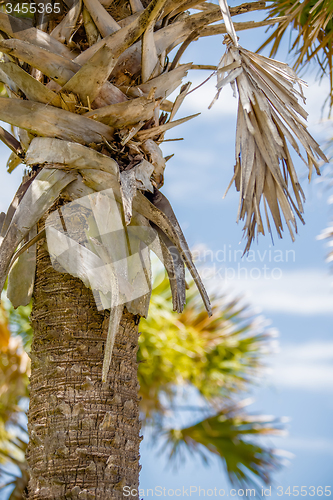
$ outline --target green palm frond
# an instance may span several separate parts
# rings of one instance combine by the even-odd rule
[[[159,412],[163,411],[160,399],[162,393],[172,400],[175,393],[175,384],[180,385],[191,384],[205,398],[210,399],[217,397],[229,398],[248,389],[250,385],[258,381],[265,363],[263,354],[273,351],[275,331],[268,328],[263,318],[251,315],[251,309],[242,303],[240,298],[231,299],[230,296],[221,293],[212,297],[213,315],[209,318],[201,304],[193,282],[189,282],[187,293],[187,303],[183,313],[176,315],[172,312],[171,294],[166,277],[162,273],[157,276],[154,289],[150,306],[149,317],[140,322],[139,353],[140,366],[139,371],[140,393],[142,397],[142,407],[146,416],[151,416],[155,411]]]
[[[267,5],[269,12],[268,18],[282,16],[284,18],[278,23],[273,32],[259,49],[259,51],[272,42],[273,44],[270,52],[270,56],[275,56],[280,45],[283,37],[289,30],[290,26],[297,31],[296,38],[294,38],[290,46],[290,50],[295,56],[294,70],[302,67],[311,60],[315,60],[318,64],[321,77],[328,75],[330,80],[330,92],[329,99],[330,107],[333,107],[333,0],[275,0]]]
[[[13,486],[13,489],[8,499],[9,500],[21,500],[26,490],[29,478],[29,475],[25,458],[25,454],[27,446],[27,442],[17,436],[8,437],[4,446],[0,443],[0,459],[4,459],[5,466],[4,468],[0,467],[0,479],[4,476],[8,476],[8,472],[5,467],[9,464],[12,464],[16,466],[17,473],[10,472],[10,479],[0,484],[0,491],[6,487]],[[28,440],[28,433],[22,428],[22,432]]]
[[[258,493],[261,483],[269,484],[272,478],[272,474],[281,468],[281,460],[275,450],[258,443],[258,439],[254,442],[255,437],[270,435],[281,435],[283,431],[281,421],[270,416],[250,415],[244,412],[241,404],[224,408],[214,415],[199,422],[192,426],[180,429],[173,429],[166,431],[167,440],[166,447],[170,449],[170,458],[184,458],[184,452],[199,452],[205,463],[209,458],[209,451],[221,458],[231,483],[238,486],[255,488]]]

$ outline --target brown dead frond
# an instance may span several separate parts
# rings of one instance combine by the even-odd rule
[[[308,132],[305,121],[308,115],[299,103],[299,99],[305,101],[302,89],[304,83],[288,65],[251,52],[239,46],[228,11],[223,12],[229,34],[225,38],[227,49],[220,62],[217,73],[217,94],[211,105],[215,102],[224,86],[229,83],[233,86],[235,96],[237,87],[238,101],[238,110],[236,140],[236,162],[234,175],[230,184],[235,181],[236,189],[241,192],[237,220],[245,220],[244,235],[247,239],[245,251],[248,251],[253,240],[258,233],[264,234],[264,225],[261,210],[263,205],[268,231],[272,232],[267,208],[271,213],[278,235],[282,237],[283,226],[282,218],[284,218],[292,238],[297,231],[296,216],[302,221],[304,194],[298,180],[287,142],[291,145],[309,169],[310,180],[313,168],[320,174],[318,160],[328,161],[319,146]],[[300,150],[300,145],[304,148],[305,154]]]

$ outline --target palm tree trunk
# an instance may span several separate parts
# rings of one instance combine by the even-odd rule
[[[28,499],[118,499],[123,498],[123,485],[138,488],[140,431],[137,371],[138,327],[139,317],[124,311],[114,348],[111,366],[106,384],[102,382],[102,370],[103,354],[108,324],[108,312],[98,312],[92,292],[79,280],[67,274],[62,274],[53,269],[47,250],[40,243],[37,254],[37,267],[32,320],[34,335],[32,350],[31,395],[28,422],[30,438],[27,457],[31,475]]]

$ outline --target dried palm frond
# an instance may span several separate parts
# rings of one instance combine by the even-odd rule
[[[182,311],[185,301],[184,262],[188,267],[197,284],[209,313],[211,312],[209,299],[194,265],[184,236],[168,202],[162,197],[162,204],[157,201],[158,197],[154,195],[151,202],[137,191],[155,191],[151,179],[157,178],[162,182],[165,163],[161,151],[153,142],[146,141],[143,152],[147,152],[153,163],[144,159],[131,169],[120,172],[118,164],[111,158],[83,145],[52,138],[33,138],[26,155],[26,162],[42,169],[25,192],[10,220],[6,224],[7,228],[0,249],[2,260],[0,270],[3,278],[0,283],[2,288],[8,271],[11,267],[9,293],[14,306],[28,303],[33,289],[34,268],[36,259],[34,237],[28,241],[29,254],[20,250],[14,254],[15,248],[43,215],[53,201],[68,185],[82,176],[84,181],[94,192],[85,197],[79,196],[79,202],[65,205],[60,219],[56,211],[47,218],[46,236],[49,252],[54,266],[80,279],[98,295],[97,302],[102,300],[103,308],[110,308],[109,329],[106,344],[102,378],[106,380],[111,358],[113,344],[119,325],[124,304],[135,314],[146,315],[148,310],[150,285],[144,289],[145,276],[149,275],[150,263],[149,258],[143,267],[145,249],[156,239],[155,245],[151,247],[166,265],[171,280],[176,279],[176,286],[172,283],[175,310]],[[72,213],[79,213],[81,206],[92,210],[88,223],[90,235],[85,245],[76,237],[80,231],[76,226],[71,230]],[[164,238],[164,250],[160,248],[155,230],[149,226],[148,220],[157,225]],[[31,258],[26,279],[19,282],[17,271],[26,263]],[[136,213],[144,215],[142,220],[134,224],[139,231],[134,230],[130,224],[132,217],[132,203]],[[171,252],[169,246],[177,246],[177,254]],[[135,243],[141,240],[146,245],[143,249]],[[31,205],[32,200],[37,200],[27,213],[26,207]],[[119,232],[123,228],[123,245]],[[40,188],[43,182],[44,191]],[[14,262],[19,253],[19,259]],[[149,227],[150,233],[146,234]]]
[[[102,37],[106,37],[111,34],[120,29],[119,25],[107,11],[99,1],[100,0],[84,0],[85,7],[91,16],[97,27]]]
[[[111,141],[113,137],[113,129],[102,123],[96,122],[78,114],[51,106],[46,106],[40,103],[17,99],[11,99],[0,97],[0,119],[15,126],[23,128],[41,136],[62,138],[85,144],[88,144],[101,141],[103,137]]]
[[[0,29],[4,32],[11,38],[13,38],[28,42],[45,49],[55,54],[61,55],[70,59],[73,55],[69,48],[52,36],[45,32],[36,28],[31,26],[31,20],[21,19],[2,12],[0,12]]]
[[[189,69],[203,65],[180,64],[180,59],[190,41],[212,29],[223,15],[217,6],[208,5],[198,13],[183,15],[183,10],[195,5],[191,0],[152,0],[145,9],[139,0],[133,0],[120,15],[109,1],[77,0],[59,14],[59,19],[29,21],[0,13],[0,29],[9,37],[0,41],[3,59],[0,65],[0,78],[6,86],[10,98],[0,96],[0,118],[18,128],[19,141],[3,131],[1,138],[14,151],[7,167],[11,172],[20,161],[27,164],[27,177],[5,216],[1,213],[0,270],[1,289],[11,268],[9,292],[15,305],[28,302],[32,290],[35,242],[45,236],[50,249],[70,247],[67,234],[40,231],[34,236],[35,226],[54,205],[59,197],[66,204],[85,198],[98,200],[99,209],[90,219],[97,221],[103,206],[106,214],[111,213],[110,198],[103,198],[103,192],[111,190],[119,213],[119,230],[132,233],[133,254],[141,254],[146,271],[145,280],[150,274],[150,262],[145,252],[150,245],[164,263],[170,279],[174,309],[181,313],[185,303],[184,264],[188,268],[199,290],[207,311],[211,313],[209,298],[195,266],[185,238],[168,200],[158,191],[163,184],[166,161],[159,146],[166,132],[194,117],[174,118],[187,93],[190,83],[184,85],[174,103],[164,101],[182,82]],[[63,270],[78,276],[89,286],[92,268],[89,263],[108,266],[108,273],[93,281],[99,300],[112,311],[103,374],[105,379],[120,314],[116,297],[126,288],[112,258],[114,243],[95,231],[85,247],[74,241],[71,252],[76,252],[77,266],[72,255],[63,254]],[[262,163],[264,171],[269,160],[272,173],[266,173],[262,188],[258,187],[250,170],[242,174],[242,194],[247,190],[246,208],[241,207],[241,217],[251,212],[252,197],[260,197],[262,189],[277,219],[272,190],[282,185],[279,201],[288,220],[287,191],[276,162],[270,160],[272,145],[265,156],[260,143],[256,151],[252,141],[250,156],[263,155]],[[135,314],[146,315],[149,292],[144,293],[126,302],[128,310]],[[262,121],[260,127],[275,121],[282,135],[288,135],[274,114],[258,113],[263,103],[254,101],[255,112]],[[277,131],[273,140],[278,143],[298,197],[300,190],[290,161]],[[263,2],[253,2],[234,7],[232,15],[263,8]],[[20,288],[16,285],[21,267],[28,258],[32,265]],[[139,279],[135,280],[135,268],[130,268],[126,283],[139,288]],[[244,50],[241,57],[250,59],[251,70],[256,73],[254,57]],[[169,62],[168,55],[176,45],[182,45],[173,62]],[[307,150],[313,162],[318,147],[313,141]],[[267,62],[265,78],[269,79],[276,75]],[[308,140],[305,130],[298,124],[303,143]],[[112,218],[106,217],[105,222],[112,234]],[[218,25],[218,31],[232,29],[225,21],[225,27]],[[105,291],[110,292],[110,283],[116,296],[105,296]],[[241,72],[237,58],[232,71]],[[250,124],[250,118],[240,116],[240,120]],[[239,149],[244,154],[244,137]],[[88,209],[78,203],[78,211]],[[259,85],[256,74],[250,78]],[[246,132],[249,136],[253,131],[250,127]],[[249,22],[241,28],[250,28]],[[135,232],[141,232],[141,240]]]
[[[8,229],[4,232],[4,236],[0,238],[0,292],[3,289],[7,275],[13,263],[12,258],[17,247],[33,228],[49,208],[53,205],[54,201],[68,184],[76,179],[72,173],[61,170],[53,169],[43,169],[32,182],[24,194],[9,222]]]
[[[290,49],[294,54],[296,59],[294,65],[295,70],[302,67],[308,62],[313,59],[317,61],[319,65],[319,74],[323,77],[328,75],[330,82],[330,93],[328,97],[330,108],[333,106],[333,4],[331,0],[275,0],[266,5],[269,10],[269,19],[273,16],[283,16],[276,27],[273,32],[261,46],[259,51],[272,42],[273,44],[270,52],[270,56],[275,56],[280,45],[283,37],[289,30],[291,25],[298,32],[296,38],[294,38],[290,44]]]
[[[264,225],[260,205],[264,205],[268,231],[272,232],[266,208],[269,208],[279,237],[282,237],[283,226],[281,214],[283,215],[292,239],[297,229],[295,214],[303,222],[302,218],[304,195],[298,179],[288,147],[287,140],[309,169],[309,180],[314,166],[320,176],[318,159],[328,161],[316,142],[308,132],[303,119],[307,119],[307,114],[298,102],[299,98],[305,101],[301,87],[304,83],[288,65],[253,53],[239,46],[226,1],[220,0],[221,8],[228,33],[225,38],[226,52],[220,62],[217,72],[217,93],[211,107],[224,86],[231,83],[236,97],[236,87],[238,94],[238,110],[236,140],[236,162],[234,174],[231,182],[235,181],[236,189],[241,192],[237,220],[244,220],[244,235],[247,240],[245,252],[249,250],[251,244],[258,233],[264,234]],[[302,145],[306,154],[306,159],[302,155],[298,142]],[[297,83],[299,87],[299,91],[294,88]]]
[[[51,31],[51,36],[56,39],[60,42],[69,44],[71,37],[74,32],[76,25],[82,9],[82,0],[74,1],[67,14],[57,26]]]
[[[10,56],[15,57],[38,69],[45,75],[49,77],[61,85],[63,85],[73,76],[75,72],[79,70],[80,66],[72,61],[68,58],[41,47],[32,43],[17,39],[9,39],[0,42],[0,50]]]
[[[15,83],[20,90],[22,90],[28,100],[46,104],[51,104],[57,107],[61,107],[61,100],[59,96],[30,75],[19,66],[12,62],[0,63],[0,71],[6,75],[11,81]]]
[[[30,302],[32,297],[35,279],[36,261],[36,244],[33,244],[16,259],[9,273],[7,291],[7,296],[15,309],[19,306],[27,306]],[[37,228],[35,225],[29,233],[28,238],[30,240],[36,237],[37,233]]]

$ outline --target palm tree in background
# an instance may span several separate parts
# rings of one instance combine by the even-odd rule
[[[213,296],[213,316],[208,319],[192,281],[189,285],[188,301],[184,311],[175,322],[170,291],[167,278],[160,272],[155,279],[158,284],[153,291],[151,303],[151,315],[140,324],[139,351],[140,412],[143,425],[153,429],[153,435],[160,440],[164,436],[163,445],[172,458],[183,457],[186,449],[199,454],[207,461],[211,452],[220,457],[232,483],[240,487],[252,487],[259,490],[260,485],[270,483],[273,474],[282,464],[274,450],[261,444],[256,436],[279,435],[283,432],[283,424],[273,417],[249,414],[245,411],[246,401],[242,401],[243,395],[260,382],[267,357],[274,349],[274,331],[268,328],[263,318],[254,316],[240,298],[231,299],[224,295]],[[24,411],[28,394],[29,359],[22,346],[29,351],[32,338],[32,330],[29,322],[30,306],[14,309],[6,298],[3,303],[1,329],[1,407],[0,422],[1,426],[0,467],[3,483],[2,488],[13,488],[10,499],[21,499],[27,487],[29,477],[24,455],[28,438],[25,423]],[[195,425],[173,428],[175,418],[189,411]],[[194,405],[191,396],[191,407],[187,403],[185,395],[179,396],[180,387],[184,391],[196,391],[198,403]],[[14,464],[17,469],[10,469],[9,464]]]
[[[232,16],[264,8],[264,2],[245,3],[230,10],[223,0],[220,7],[209,3],[185,0],[75,1],[69,0],[25,7],[23,3],[11,4],[0,15],[2,61],[0,65],[1,78],[10,97],[0,97],[0,119],[17,128],[17,138],[2,129],[1,138],[13,150],[7,166],[10,172],[22,161],[29,167],[7,214],[1,214],[0,279],[2,289],[9,274],[7,294],[14,306],[28,305],[33,295],[30,399],[28,418],[29,443],[27,453],[30,477],[28,498],[121,498],[124,485],[138,488],[140,429],[137,371],[138,323],[147,314],[150,295],[149,247],[162,259],[170,280],[173,310],[185,315],[185,263],[197,286],[208,314],[214,313],[173,210],[161,192],[166,162],[160,148],[165,132],[193,117],[174,119],[191,85],[181,83],[189,69],[207,69],[207,65],[180,63],[188,45],[200,37],[226,33],[226,52],[216,70],[218,97],[224,85],[231,82],[239,99],[236,141],[236,162],[232,179],[240,195],[238,219],[243,220],[247,251],[255,237],[275,228],[282,238],[283,218],[293,239],[297,228],[296,219],[303,221],[303,193],[287,146],[288,141],[309,167],[309,176],[319,169],[318,159],[326,159],[301,119],[307,116],[298,101],[304,97],[294,86],[302,83],[288,66],[252,53],[239,45],[235,31],[280,22],[280,17],[257,23],[232,23]],[[196,442],[219,454],[224,442],[213,444],[212,437],[225,418],[210,415],[205,425],[169,433],[168,439],[174,453],[185,443],[191,448]],[[173,103],[167,97],[180,86],[180,93]],[[232,424],[232,411],[223,407],[220,411],[229,416]],[[241,421],[246,429],[246,417]]]
[[[270,53],[271,57],[277,54],[282,39],[285,35],[290,33],[290,27],[293,28],[292,34],[289,50],[295,56],[294,68],[298,70],[303,68],[311,61],[315,62],[320,78],[328,78],[330,83],[330,92],[327,100],[331,110],[333,103],[333,2],[330,0],[307,0],[303,1],[297,0],[275,0],[266,7],[270,10],[268,18],[278,16],[282,17],[272,31],[273,31],[261,47],[261,49],[272,43]]]

